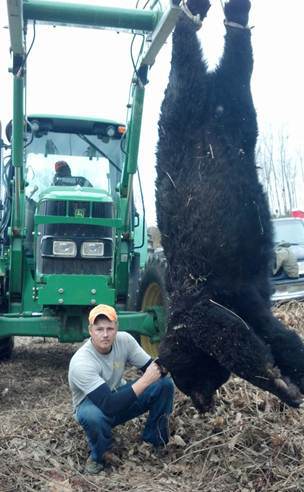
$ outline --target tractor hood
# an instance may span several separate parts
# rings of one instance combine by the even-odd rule
[[[39,202],[46,200],[71,201],[75,200],[79,201],[94,202],[103,202],[112,203],[112,199],[111,194],[104,190],[96,189],[89,187],[82,187],[78,185],[76,186],[49,187],[40,194],[39,198]]]

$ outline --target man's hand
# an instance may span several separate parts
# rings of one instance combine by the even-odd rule
[[[141,378],[142,379],[144,379],[148,384],[148,386],[158,380],[161,376],[161,370],[158,364],[153,361],[148,367],[145,372]]]
[[[152,362],[147,368],[145,372],[132,386],[132,388],[136,395],[138,396],[149,386],[153,383],[160,379],[161,375],[161,371],[159,366],[154,362]]]

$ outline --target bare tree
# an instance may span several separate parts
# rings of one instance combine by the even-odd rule
[[[260,136],[256,153],[257,162],[260,169],[260,177],[266,191],[272,213],[275,215],[283,216],[290,215],[291,210],[299,207],[299,193],[298,195],[299,181],[304,182],[304,157],[303,153],[295,153],[286,132],[283,129],[275,134],[271,131],[266,131]]]

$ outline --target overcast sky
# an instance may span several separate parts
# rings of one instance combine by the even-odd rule
[[[102,117],[125,121],[129,87],[132,70],[130,54],[130,34],[110,31],[43,26],[37,25],[36,30],[36,40],[30,55],[28,65],[28,86],[27,113],[47,113]],[[252,81],[252,90],[258,117],[260,131],[262,135],[271,127],[273,132],[283,132],[289,136],[290,153],[296,153],[300,150],[304,153],[304,132],[303,128],[304,100],[303,94],[304,86],[303,54],[304,38],[304,0],[253,0],[249,24],[254,26],[252,37],[255,63]],[[159,110],[167,80],[170,66],[170,41],[163,48],[150,72],[146,95],[139,160],[149,224],[155,223],[154,201],[155,155]],[[11,116],[12,77],[7,72],[10,63],[8,30],[3,27],[7,25],[6,0],[0,0],[1,7],[0,12],[0,119],[4,127]],[[212,6],[199,34],[211,69],[215,66],[222,52],[224,31],[223,22],[223,13],[220,0],[211,0]],[[86,3],[129,7],[135,7],[136,0],[91,0]],[[32,38],[32,27],[29,26],[28,47]],[[304,206],[304,200],[298,206]]]

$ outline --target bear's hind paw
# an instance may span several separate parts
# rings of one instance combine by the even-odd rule
[[[251,5],[249,0],[230,0],[227,4],[226,2],[224,9],[225,13],[226,21],[230,22],[234,22],[243,26],[247,26],[249,17],[249,13]]]
[[[208,0],[187,0],[186,4],[188,8],[193,15],[199,15],[201,20],[205,18],[210,7],[210,1]]]

